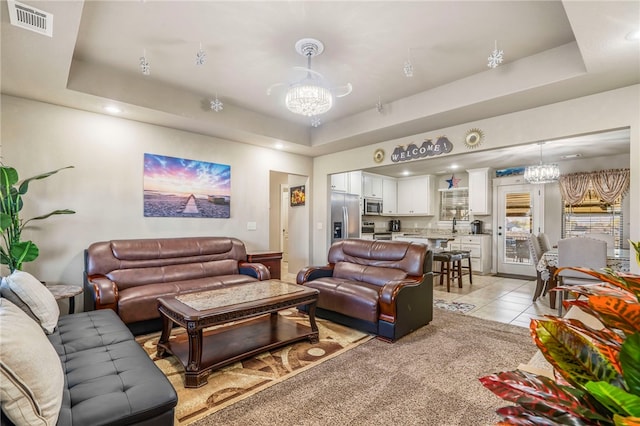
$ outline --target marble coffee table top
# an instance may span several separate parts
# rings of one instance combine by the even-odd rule
[[[179,295],[175,299],[195,310],[201,311],[239,304],[249,301],[253,301],[270,298],[303,291],[305,287],[298,285],[274,280],[270,280],[234,285],[217,289]]]

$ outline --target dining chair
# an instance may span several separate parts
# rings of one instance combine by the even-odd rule
[[[538,239],[543,254],[548,251],[552,248],[550,241],[548,237],[549,236],[544,233],[540,232],[538,235]]]
[[[565,267],[584,267],[594,269],[601,269],[606,267],[607,255],[607,245],[605,241],[584,237],[575,237],[558,240],[558,269]],[[581,272],[570,270],[563,270],[558,273],[559,285],[567,286],[594,283],[602,282],[601,281]],[[562,303],[565,291],[558,291],[558,316],[562,316],[563,307]]]
[[[538,238],[533,233],[529,233],[527,241],[530,252],[530,256],[536,269],[536,287],[534,291],[533,298],[534,303],[542,293],[544,286],[544,282],[540,271],[537,270],[537,265],[540,259],[542,254],[542,250]]]
[[[584,237],[589,238],[605,241],[607,243],[607,247],[610,248],[614,248],[615,244],[615,240],[613,235],[604,233],[588,233],[584,235]]]

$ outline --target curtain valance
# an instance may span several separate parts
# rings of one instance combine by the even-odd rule
[[[591,188],[595,191],[599,198],[608,203],[612,203],[628,191],[630,183],[630,169],[614,169],[592,172],[587,172],[570,174],[561,176],[559,182],[561,195],[563,199],[567,204],[572,205],[579,204],[586,195],[588,190]]]

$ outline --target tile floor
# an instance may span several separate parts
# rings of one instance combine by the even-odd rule
[[[439,278],[434,281],[434,299],[443,299],[449,301],[462,302],[475,305],[475,308],[465,314],[468,315],[529,328],[530,319],[547,314],[557,314],[557,310],[549,308],[549,295],[539,298],[536,302],[532,302],[532,297],[535,286],[535,279],[527,280],[501,277],[488,275],[484,276],[473,274],[473,285],[469,285],[469,276],[464,276],[462,289],[455,286],[451,288],[451,292],[447,293],[446,288],[439,287]]]
[[[489,275],[483,276],[473,274],[473,285],[469,285],[469,277],[465,275],[463,279],[463,287],[452,286],[451,292],[447,292],[445,287],[440,287],[438,277],[434,281],[434,299],[442,299],[447,301],[468,303],[476,306],[465,315],[468,315],[528,328],[531,318],[549,314],[557,314],[557,310],[549,308],[549,295],[539,298],[536,302],[532,302],[532,295],[535,288],[535,279],[526,280],[493,276]],[[286,281],[295,282],[296,275],[287,273],[287,264],[283,261],[282,270],[282,279]]]

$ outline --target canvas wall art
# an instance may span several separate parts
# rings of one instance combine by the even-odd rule
[[[144,217],[190,217],[213,218],[230,218],[230,197],[231,179],[230,166],[215,163],[144,153],[144,180],[143,184],[144,210]]]
[[[290,206],[294,207],[297,206],[305,206],[306,197],[305,186],[303,185],[301,186],[295,186],[290,189]]]
[[[496,170],[496,176],[497,178],[509,176],[514,176],[523,175],[525,170],[525,167],[513,167],[509,168]]]

